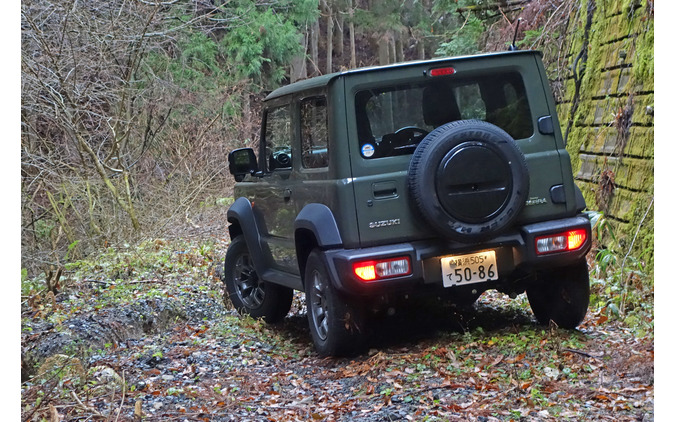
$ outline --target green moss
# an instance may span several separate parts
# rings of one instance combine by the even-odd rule
[[[621,9],[622,13],[626,15],[631,18],[635,18],[634,17],[638,9],[642,8],[641,0],[622,0]]]
[[[568,150],[572,164],[573,174],[576,174],[579,170],[580,166],[579,153],[582,144],[583,138],[579,136],[580,128],[573,128],[570,132],[566,149]]]
[[[608,166],[614,173],[617,187],[609,199],[607,217],[613,221],[618,240],[614,246],[618,253],[625,253],[635,237],[632,256],[643,260],[648,268],[653,268],[653,215],[648,215],[638,232],[638,227],[653,196],[653,171],[654,137],[652,108],[653,104],[654,55],[653,11],[645,0],[624,0],[620,2],[584,0],[576,15],[571,17],[568,38],[570,71],[581,50],[587,42],[587,59],[583,67],[578,60],[576,70],[583,78],[578,95],[579,102],[575,112],[572,103],[575,93],[574,80],[570,78],[565,83],[566,104],[559,105],[558,110],[564,131],[571,120],[567,141],[567,147],[576,181],[585,197],[588,209],[597,209],[596,194],[599,190],[598,182],[601,171]],[[614,126],[618,114],[627,103],[629,96],[633,99],[633,112],[628,141],[622,152],[617,149],[617,130]],[[588,40],[584,40],[587,13],[589,2],[596,5]],[[618,68],[623,64],[632,64],[631,67]]]
[[[577,181],[577,185],[581,190],[586,202],[587,209],[592,210],[597,210],[598,208],[595,198],[595,192],[597,188],[597,184],[586,182],[581,181]]]
[[[633,105],[634,106],[633,123],[640,123],[640,127],[641,126],[653,125],[653,114],[648,114],[651,106],[653,111],[654,101],[654,94],[650,93],[645,95],[635,95]]]
[[[653,22],[651,22],[645,32],[641,33],[637,38],[636,42],[637,42],[634,60],[633,63],[634,71],[633,73],[637,83],[643,86],[643,90],[653,90],[654,68],[654,27]]]

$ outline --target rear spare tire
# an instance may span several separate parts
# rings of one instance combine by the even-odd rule
[[[410,191],[413,201],[423,217],[431,226],[450,239],[467,243],[486,240],[497,235],[510,226],[524,206],[529,190],[529,174],[524,156],[511,136],[499,127],[480,120],[463,120],[449,123],[434,129],[418,146],[411,160],[408,174]]]

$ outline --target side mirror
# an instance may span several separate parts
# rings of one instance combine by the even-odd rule
[[[228,156],[229,166],[229,170],[232,175],[234,175],[235,181],[239,182],[243,180],[246,175],[253,174],[258,171],[258,166],[255,154],[252,148],[240,148],[230,152]]]

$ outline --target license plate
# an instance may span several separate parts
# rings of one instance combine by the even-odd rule
[[[448,287],[464,285],[488,281],[498,279],[498,274],[495,250],[480,252],[465,255],[451,256],[441,258],[441,263],[444,287]]]

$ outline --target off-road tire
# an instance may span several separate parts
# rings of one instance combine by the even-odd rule
[[[365,310],[358,298],[351,297],[347,298],[335,289],[330,280],[320,251],[314,250],[310,254],[307,260],[305,272],[305,289],[308,320],[313,343],[318,354],[322,356],[347,356],[361,352],[366,340],[366,321]]]
[[[581,262],[564,268],[553,270],[542,275],[526,289],[527,295],[531,308],[539,323],[547,325],[552,321],[562,328],[573,329],[583,321],[589,305],[590,295],[589,273],[586,261]]]
[[[482,241],[496,236],[508,228],[519,215],[525,204],[529,190],[529,174],[523,153],[509,134],[493,124],[477,120],[460,120],[442,125],[427,135],[417,148],[411,160],[408,173],[409,190],[414,204],[428,224],[450,239],[467,243]]]
[[[268,323],[274,323],[283,319],[290,309],[293,297],[293,290],[276,284],[266,283],[258,277],[250,254],[243,236],[236,236],[231,243],[226,254],[223,272],[223,279],[227,296],[237,311],[243,315],[249,315],[254,318],[262,318]]]

